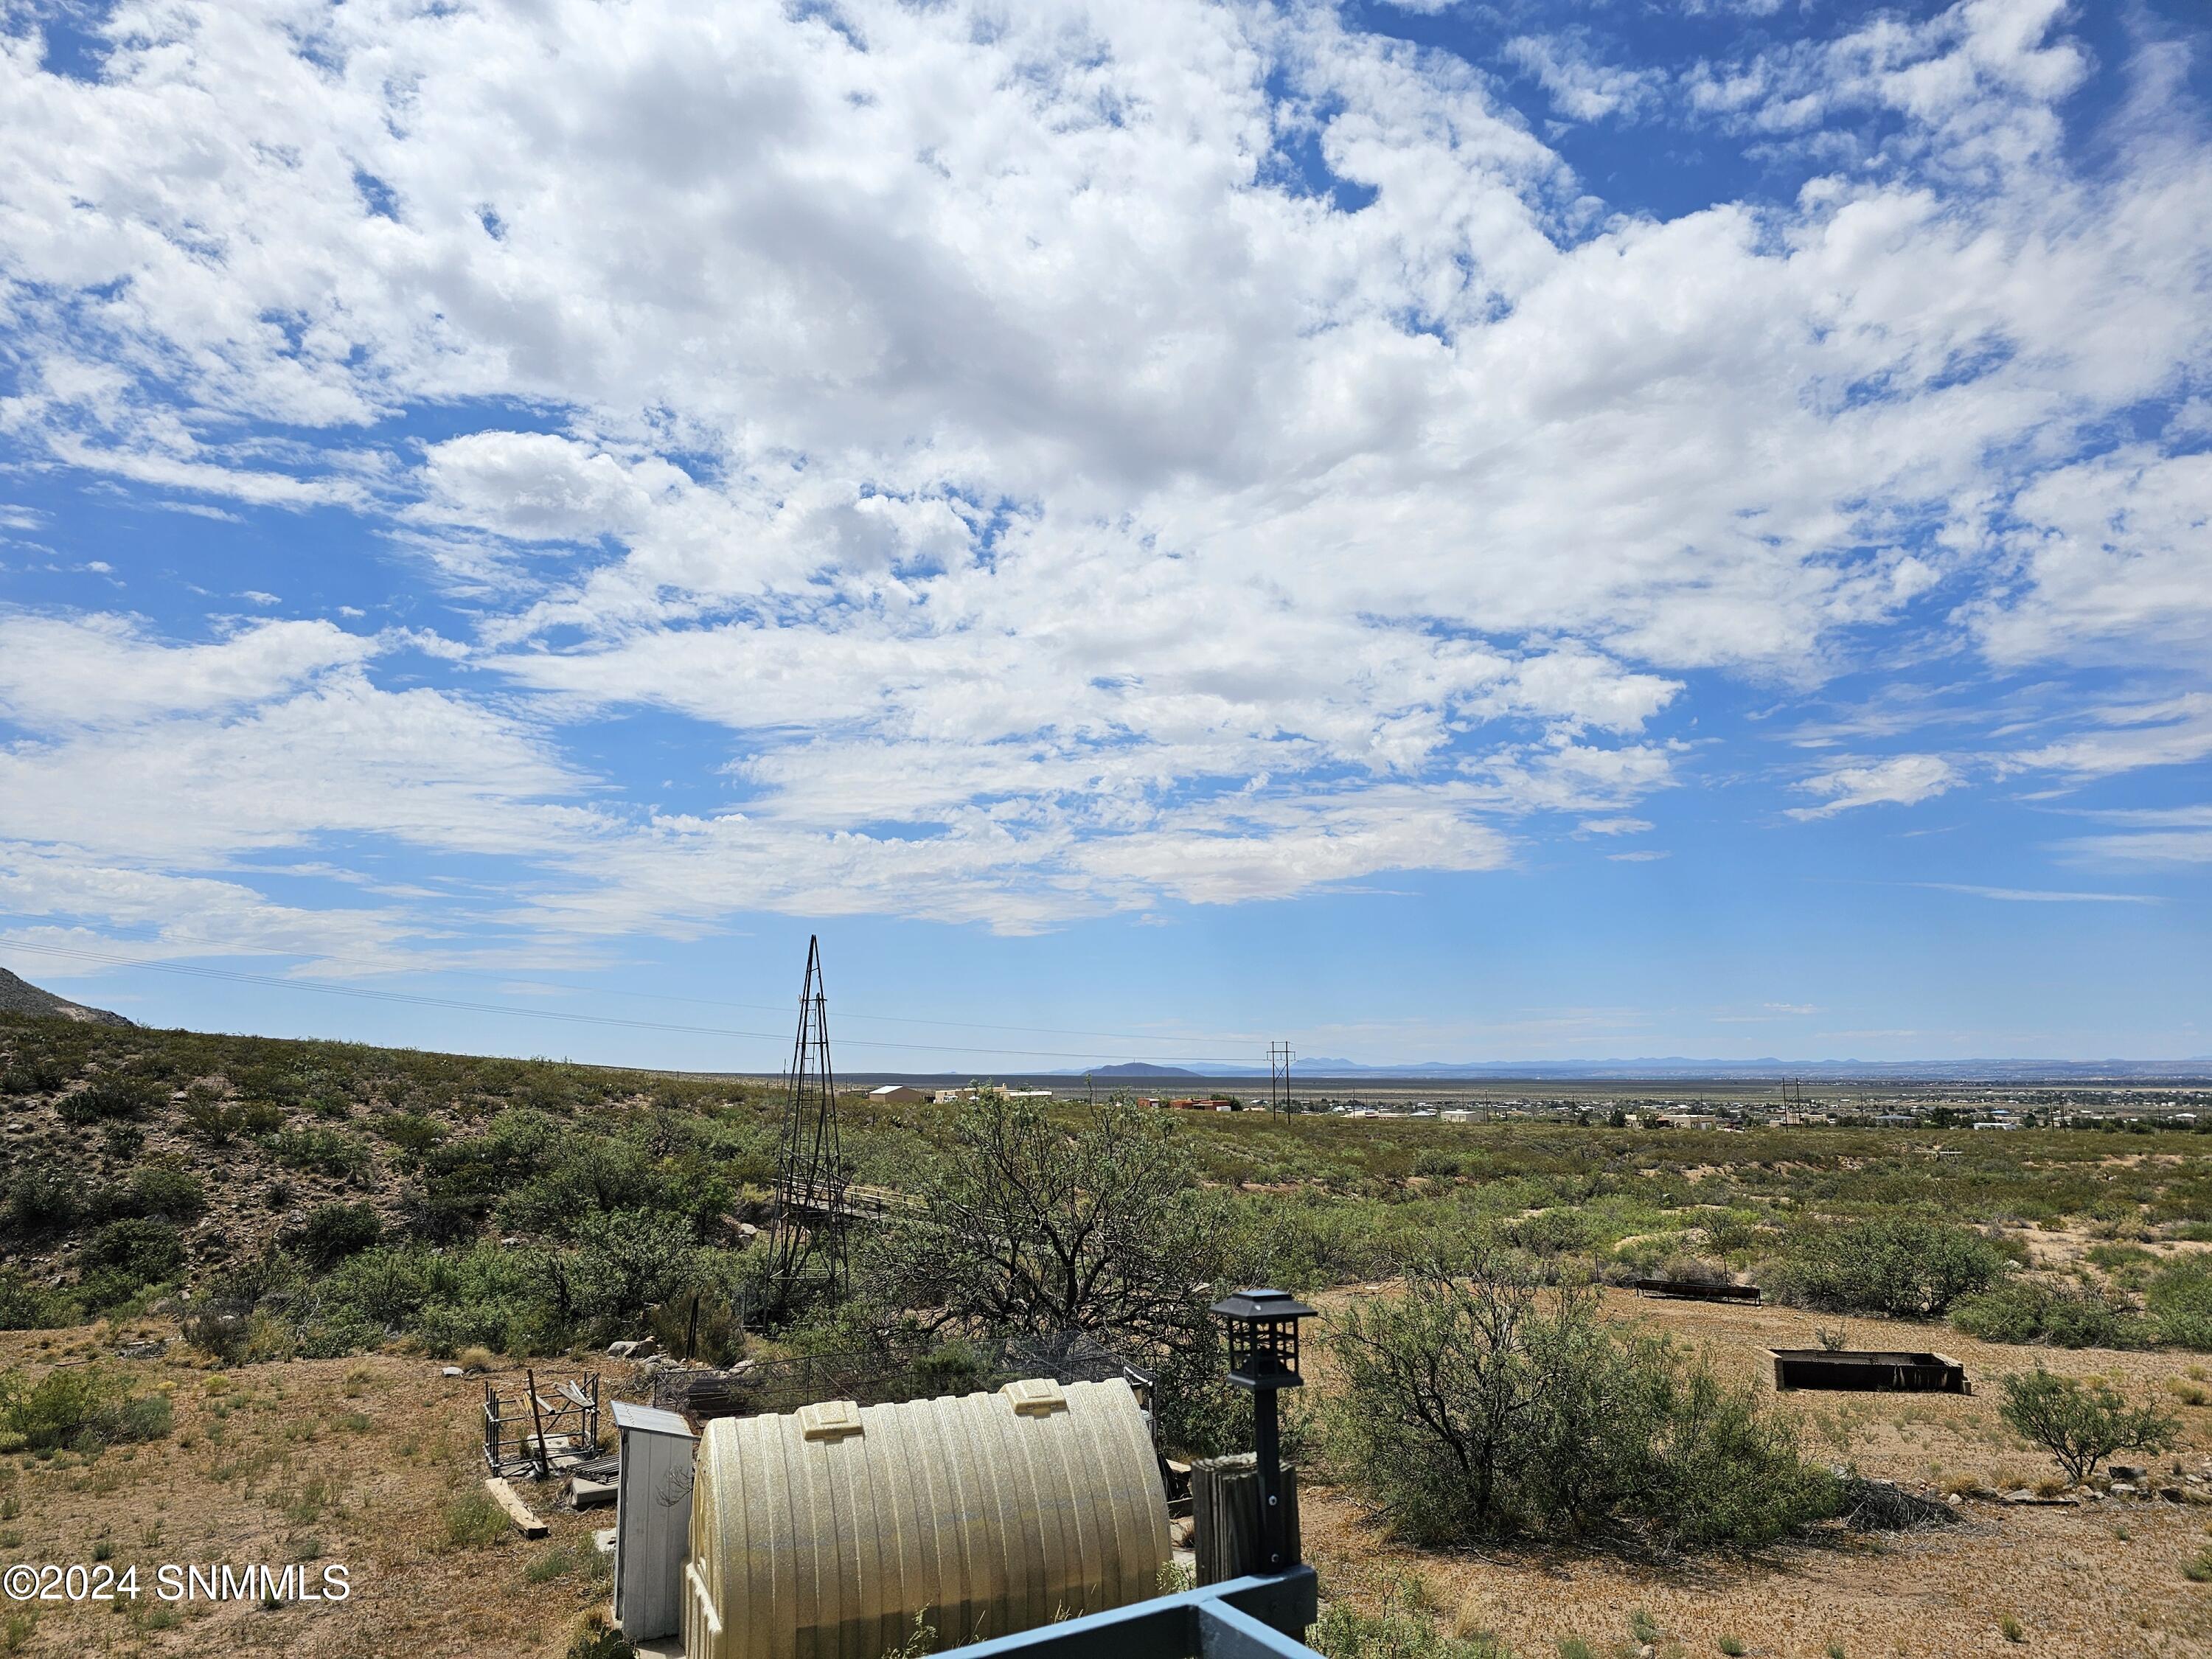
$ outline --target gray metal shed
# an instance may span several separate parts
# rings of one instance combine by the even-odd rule
[[[633,1642],[674,1633],[679,1626],[681,1577],[690,1532],[696,1437],[684,1419],[669,1411],[617,1401],[611,1407],[619,1434],[614,1601],[614,1622]]]

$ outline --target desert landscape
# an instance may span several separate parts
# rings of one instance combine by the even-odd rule
[[[772,1318],[759,1311],[779,1137],[793,1097],[776,1085],[171,1032],[21,1013],[0,1016],[8,1206],[0,1359],[0,1566],[72,1561],[150,1577],[158,1562],[343,1570],[344,1597],[20,1601],[5,1610],[9,1651],[407,1653],[436,1640],[539,1659],[621,1650],[605,1624],[611,1564],[593,1540],[612,1513],[564,1509],[557,1484],[520,1483],[548,1531],[526,1540],[484,1492],[483,1389],[598,1374],[606,1398],[647,1401],[669,1373],[895,1349],[932,1376],[957,1376],[964,1323],[915,1324],[988,1249],[923,1224],[965,1203],[974,1136],[1019,1128],[1041,1158],[1087,1158],[1091,1188],[1166,1184],[1122,1273],[1211,1272],[1239,1282],[1279,1281],[1317,1306],[1308,1386],[1294,1401],[1306,1553],[1322,1576],[1317,1644],[1329,1656],[1663,1654],[2190,1653],[2212,1636],[2212,1358],[2203,1323],[2212,1139],[2141,1114],[2062,1130],[1653,1129],[1583,1121],[1192,1113],[1110,1102],[836,1103],[855,1179],[924,1209],[854,1234],[852,1288]],[[1571,1523],[1527,1517],[1446,1546],[1409,1538],[1347,1448],[1344,1333],[1363,1310],[1396,1310],[1440,1256],[1523,1296],[1532,1319],[1562,1297],[1589,1297],[1590,1340],[1621,1363],[1708,1379],[1803,1477],[1889,1483],[1942,1512],[1925,1524],[1859,1528],[1816,1504],[1728,1543],[1668,1544],[1627,1510]],[[2006,1421],[2004,1379],[2035,1371],[2096,1384],[2161,1425],[2148,1451],[2112,1450],[2080,1481]],[[1771,1349],[1936,1352],[1962,1364],[1971,1394],[1775,1391]],[[1170,1456],[1231,1448],[1243,1434],[1203,1348],[1188,1373],[1159,1327]],[[1014,1236],[1090,1199],[1072,1188],[1029,1218],[995,1211]],[[1683,1299],[1717,1284],[1763,1306]],[[1915,1250],[1949,1264],[1936,1285]]]

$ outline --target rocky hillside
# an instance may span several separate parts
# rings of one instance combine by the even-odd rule
[[[374,1239],[460,1246],[479,1237],[531,1238],[603,1195],[612,1206],[663,1207],[675,1189],[696,1195],[708,1229],[746,1187],[773,1176],[775,1102],[729,1080],[170,1030],[0,1011],[0,1329],[46,1317],[58,1307],[14,1307],[26,1294],[72,1304],[88,1314],[133,1304],[155,1286],[204,1288],[240,1273],[276,1243],[328,1261]]]
[[[135,1023],[118,1014],[70,1001],[27,982],[12,972],[0,967],[0,1012],[40,1016],[64,1018],[77,1021],[120,1027],[131,1027]]]

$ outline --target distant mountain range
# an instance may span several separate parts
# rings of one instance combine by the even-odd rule
[[[60,997],[35,986],[7,969],[0,968],[0,1011],[38,1016],[65,1018],[80,1021],[127,1027],[136,1023],[113,1012],[88,1006]]]
[[[1677,1056],[1622,1058],[1580,1061],[1540,1060],[1439,1062],[1369,1065],[1338,1057],[1299,1058],[1293,1062],[1293,1073],[1303,1078],[1472,1079],[1485,1078],[1541,1079],[1771,1079],[1967,1081],[2161,1080],[2212,1077],[2212,1054],[2176,1060],[1983,1059],[1895,1061],[1782,1059],[1723,1060]],[[1070,1068],[1036,1075],[1132,1079],[1224,1079],[1267,1076],[1265,1066],[1224,1065],[1204,1071],[1133,1061],[1086,1068]]]

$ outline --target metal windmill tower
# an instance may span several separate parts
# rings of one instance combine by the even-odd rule
[[[812,1261],[820,1261],[833,1300],[847,1289],[846,1237],[848,1170],[842,1159],[818,939],[811,936],[780,1144],[776,1188],[777,1202],[771,1237],[775,1275],[780,1297],[787,1302]]]

